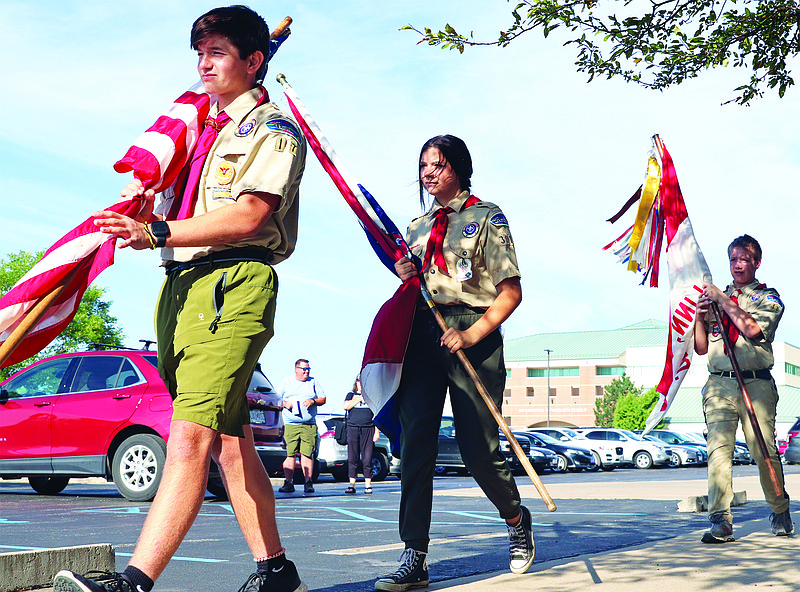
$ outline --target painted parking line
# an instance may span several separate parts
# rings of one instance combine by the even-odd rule
[[[402,550],[405,546],[403,542],[367,547],[362,547],[324,551],[319,552],[323,554],[349,556],[367,554],[395,550]],[[508,534],[504,532],[486,533],[471,535],[456,536],[440,539],[434,539],[430,540],[429,545],[438,545],[482,540],[494,538],[507,538]]]

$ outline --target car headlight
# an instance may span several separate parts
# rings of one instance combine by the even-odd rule
[[[508,452],[512,449],[511,448],[510,444],[506,441],[501,441],[499,447],[502,452]]]
[[[545,455],[539,451],[535,450],[531,450],[529,454],[533,457],[544,457]]]

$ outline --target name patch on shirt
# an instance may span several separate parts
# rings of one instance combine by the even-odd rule
[[[273,132],[285,134],[293,138],[298,142],[302,140],[302,135],[297,127],[291,122],[285,119],[278,118],[267,121],[265,125]]]
[[[490,219],[490,223],[496,227],[501,227],[508,226],[508,222],[506,218],[503,213],[499,213],[494,215]]]
[[[212,199],[216,200],[217,199],[232,199],[232,194],[230,188],[216,188],[212,190]]]

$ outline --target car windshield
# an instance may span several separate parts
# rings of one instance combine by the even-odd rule
[[[554,438],[546,434],[538,432],[536,432],[535,435],[536,437],[549,444],[561,444],[561,442],[560,442]]]
[[[629,430],[625,429],[620,429],[619,431],[623,433],[627,436],[634,440],[638,441],[642,441],[642,437],[633,432]]]
[[[705,438],[702,437],[702,435],[694,433],[685,433],[684,435],[691,441],[698,443],[702,443],[705,444],[706,442]]]
[[[584,435],[577,432],[573,430],[565,428],[563,428],[562,433],[568,436],[573,439],[585,440],[587,439]]]

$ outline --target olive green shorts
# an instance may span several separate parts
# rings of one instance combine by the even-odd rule
[[[312,457],[316,445],[317,427],[315,424],[290,424],[288,423],[284,425],[284,439],[286,443],[287,457],[291,457],[296,455],[298,451],[304,456],[310,458]]]
[[[246,394],[253,372],[264,347],[272,336],[278,283],[277,276],[269,265],[259,262],[227,262],[200,266],[168,274],[161,291],[156,311],[156,328],[159,356],[159,372],[173,398],[173,420],[186,420],[211,428],[223,434],[244,437],[244,426],[250,423]]]

